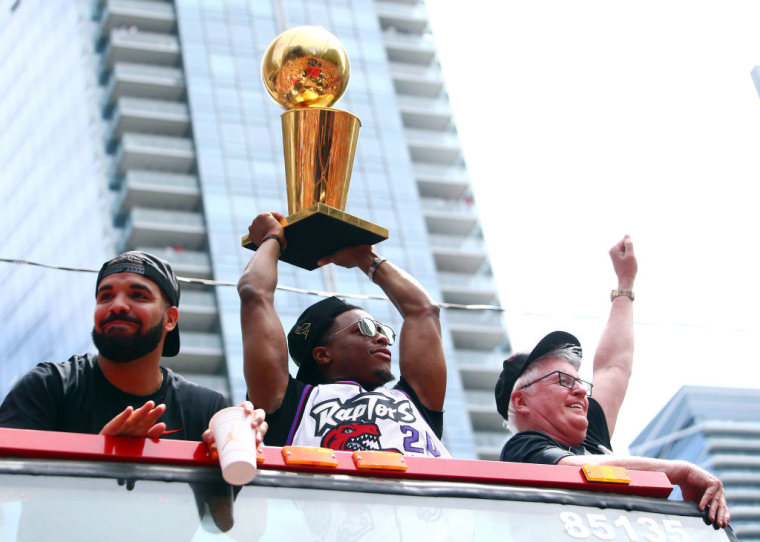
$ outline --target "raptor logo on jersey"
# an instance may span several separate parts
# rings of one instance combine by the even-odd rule
[[[393,452],[402,453],[396,449],[385,449],[381,448],[380,437],[380,431],[376,424],[352,423],[341,425],[328,432],[322,440],[321,445],[322,447],[345,451],[372,450],[395,451]]]

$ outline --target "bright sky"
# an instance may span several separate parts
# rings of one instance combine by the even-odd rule
[[[635,289],[636,350],[633,376],[612,445],[622,452],[682,385],[760,387],[757,344],[760,300],[758,257],[757,181],[760,174],[760,102],[749,72],[760,63],[760,3],[754,1],[642,0],[634,3],[584,0],[470,0],[466,3],[428,0],[428,8],[467,160],[512,342],[517,350],[530,350],[545,333],[559,328],[576,334],[586,349],[584,375],[590,377],[591,358],[609,310],[609,290],[617,286],[607,250],[626,233],[631,234],[640,266]]]

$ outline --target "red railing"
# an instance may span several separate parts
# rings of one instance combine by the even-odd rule
[[[422,480],[510,485],[590,491],[599,491],[630,495],[666,498],[673,488],[664,473],[627,470],[631,483],[590,482],[580,467],[556,466],[455,459],[438,459],[408,456],[403,458],[404,471],[394,467],[378,465],[372,468],[359,468],[356,457],[360,452],[329,451],[333,466],[309,464],[294,464],[287,460],[282,448],[262,446],[259,451],[259,469],[266,469]],[[154,440],[137,438],[0,428],[0,457],[36,458],[128,462],[197,466],[218,466],[218,461],[209,455],[207,446],[200,442],[173,440]]]

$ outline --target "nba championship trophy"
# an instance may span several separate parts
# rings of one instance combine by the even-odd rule
[[[388,238],[388,230],[344,212],[360,126],[360,119],[347,112],[330,108],[343,94],[347,86],[350,73],[348,57],[343,47],[336,37],[320,27],[302,26],[282,32],[268,47],[262,63],[262,78],[269,95],[287,111],[281,115],[286,172],[288,215],[285,227],[286,247],[279,259],[308,270],[316,269],[318,260],[345,247],[376,243]],[[242,242],[245,247],[254,250],[258,248],[246,235]]]

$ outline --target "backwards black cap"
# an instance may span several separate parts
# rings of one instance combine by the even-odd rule
[[[99,272],[96,284],[96,297],[99,284],[104,277],[117,273],[133,273],[142,275],[156,283],[161,290],[165,293],[172,306],[178,306],[180,298],[180,288],[176,277],[169,263],[165,260],[143,251],[128,251],[104,263]],[[163,348],[162,356],[168,357],[177,356],[180,346],[178,325],[166,335]]]
[[[318,344],[319,340],[332,324],[335,317],[344,312],[357,308],[336,297],[334,296],[322,300],[310,306],[301,314],[293,327],[287,335],[288,349],[291,357],[299,368],[296,378],[309,384],[316,385],[320,383],[316,362],[311,353]]]
[[[495,386],[495,397],[497,409],[504,419],[508,419],[508,408],[511,396],[515,383],[529,365],[549,352],[568,346],[577,347],[580,355],[580,344],[577,338],[569,333],[561,331],[555,331],[543,337],[529,354],[515,354],[503,362],[503,369]]]

